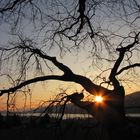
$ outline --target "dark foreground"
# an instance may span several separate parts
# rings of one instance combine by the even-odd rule
[[[0,124],[0,139],[3,140],[54,140],[140,140],[140,118],[128,118],[130,122],[126,125],[122,127],[111,126],[110,128],[105,127],[95,123],[93,120],[89,119],[82,120],[80,119],[68,120],[64,120],[60,122],[55,120],[42,120],[34,118],[27,119],[20,118],[16,116],[13,120],[13,118],[8,121],[1,121]]]

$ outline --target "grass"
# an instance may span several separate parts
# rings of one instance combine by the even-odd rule
[[[5,117],[0,123],[0,136],[1,140],[33,140],[63,140],[112,140],[122,140],[127,139],[136,140],[140,140],[140,133],[139,135],[140,129],[140,118],[127,118],[129,119],[129,123],[127,125],[119,127],[113,126],[113,125],[109,127],[102,126],[96,123],[95,122],[94,120],[90,119],[72,119],[62,120],[61,122],[57,122],[59,121],[55,119],[47,120],[42,120],[41,118],[33,117],[32,118],[22,117],[15,116],[15,118],[9,118],[9,120],[8,121]]]

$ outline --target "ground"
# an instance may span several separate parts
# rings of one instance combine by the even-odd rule
[[[82,120],[80,119],[68,120],[64,120],[59,123],[53,123],[53,125],[49,122],[46,123],[37,119],[38,120],[30,119],[30,123],[21,124],[17,124],[19,125],[13,123],[12,126],[8,125],[7,126],[1,125],[0,132],[0,136],[1,140],[33,140],[39,140],[43,139],[54,140],[100,140],[122,140],[127,139],[136,140],[140,140],[140,133],[139,135],[140,129],[140,118],[128,118],[129,122],[126,126],[122,127],[117,127],[113,126],[109,128],[106,127],[95,123],[93,120],[89,119]]]

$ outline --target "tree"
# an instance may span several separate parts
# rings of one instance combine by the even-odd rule
[[[87,92],[93,95],[100,95],[104,97],[104,103],[102,104],[82,100],[85,95],[76,93],[66,96],[67,100],[84,109],[102,123],[122,123],[125,119],[124,103],[125,91],[124,87],[119,78],[122,73],[128,71],[129,74],[133,69],[140,66],[139,60],[137,58],[139,54],[139,33],[140,35],[138,20],[139,22],[139,2],[136,0],[123,1],[123,0],[116,1],[110,0],[95,1],[91,0],[67,1],[55,0],[50,1],[22,0],[5,1],[1,0],[0,12],[2,21],[5,22],[10,23],[12,27],[11,34],[18,34],[19,41],[15,43],[10,43],[9,47],[1,47],[1,62],[6,61],[11,65],[19,64],[20,63],[18,76],[11,77],[11,75],[5,74],[13,81],[13,86],[5,89],[1,89],[0,96],[4,95],[6,93],[9,95],[15,93],[20,89],[29,85],[40,81],[59,80],[66,82],[72,82],[80,84]],[[88,78],[84,76],[74,73],[69,67],[62,63],[55,57],[48,55],[47,51],[54,48],[59,49],[61,59],[68,52],[72,53],[81,49],[89,51],[91,56],[93,67],[96,67],[98,62],[107,62],[104,64],[110,64],[111,68],[101,71],[101,74],[97,76],[102,79],[100,86]],[[30,22],[29,27],[35,26],[33,29],[38,36],[44,35],[42,47],[39,42],[35,42],[31,39],[22,37],[20,33],[24,34],[23,27],[28,19]],[[47,64],[50,62],[56,67],[64,73],[61,75],[48,75],[43,73],[44,65],[52,72],[52,68]],[[28,70],[32,63],[32,69],[36,65],[36,70],[40,70],[41,76],[31,77],[33,78],[27,80]],[[104,78],[103,72],[108,72],[109,77]],[[107,87],[101,85],[104,83],[107,84]],[[16,70],[16,67],[11,70]]]

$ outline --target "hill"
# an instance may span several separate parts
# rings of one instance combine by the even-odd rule
[[[76,106],[72,103],[70,103],[66,105],[65,110],[65,114],[86,114],[88,113],[84,110]],[[58,113],[62,111],[61,107],[62,109],[62,106],[53,106],[49,108],[49,109],[51,113],[56,113],[57,112]],[[45,112],[43,111],[47,108],[45,107],[41,107],[43,108],[40,108],[34,112],[38,113],[43,112]]]
[[[140,113],[140,91],[136,91],[138,92],[135,92],[125,96],[125,107],[126,113]],[[68,114],[84,114],[88,113],[84,110],[78,107],[71,103],[67,104],[67,105],[65,109],[65,113]],[[51,112],[54,113],[56,112],[56,108],[59,113],[58,109],[59,111],[61,107],[61,106],[54,106],[50,108]],[[38,113],[43,112],[43,110],[45,110],[44,106],[43,108],[41,108],[35,112],[39,112]]]
[[[136,91],[138,92],[135,92],[125,96],[125,104],[126,112],[131,113],[140,113],[140,91]]]

